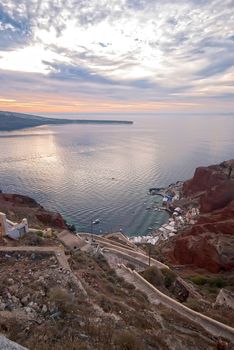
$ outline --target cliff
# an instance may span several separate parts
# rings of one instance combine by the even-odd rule
[[[185,182],[183,186],[183,197],[192,201],[196,200],[200,208],[201,213],[196,223],[183,231],[171,242],[167,246],[166,250],[168,257],[176,263],[183,264],[190,264],[196,267],[204,268],[211,272],[218,272],[224,270],[230,270],[234,268],[234,172],[234,160],[230,160],[217,165],[197,168],[192,179]]]
[[[13,221],[21,221],[25,216],[28,220],[30,226],[37,227],[49,226],[55,228],[63,229],[68,228],[64,220],[61,215],[61,214],[50,211],[47,210],[40,205],[33,199],[29,197],[21,195],[16,194],[12,194],[0,193],[0,211],[5,213],[7,216],[7,218]]]
[[[121,233],[100,237],[86,233],[74,235],[67,231],[56,230],[50,238],[42,236],[40,231],[29,233],[26,242],[25,238],[20,239],[17,245],[8,244],[0,248],[0,281],[4,281],[0,286],[0,333],[31,350],[48,349],[60,350],[61,348],[72,349],[111,349],[115,350],[128,349],[136,350],[165,349],[195,349],[199,350],[230,349],[229,343],[233,342],[233,321],[228,307],[222,305],[222,319],[223,325],[215,320],[220,320],[220,309],[213,310],[209,301],[204,302],[194,288],[152,257],[148,274],[149,278],[153,276],[153,282],[156,289],[140,275],[123,265],[128,263],[134,270],[148,270],[148,249],[146,254],[138,247],[129,243],[126,237]],[[34,200],[28,197],[14,194],[0,194],[0,210],[4,211],[13,220],[26,216],[30,224],[45,228],[44,225],[59,228],[66,225],[61,215],[46,210]],[[215,319],[209,319],[175,302],[172,298],[178,298],[182,302],[181,291],[186,292],[186,298],[190,295],[192,301],[202,305],[202,312]],[[215,211],[216,216],[212,219],[221,221],[221,211],[225,209],[225,216],[232,220],[233,216],[228,206]],[[211,218],[208,224],[213,225]],[[164,268],[160,271],[156,266]]]

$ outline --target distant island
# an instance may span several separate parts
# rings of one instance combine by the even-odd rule
[[[69,119],[63,119],[43,117],[27,114],[19,113],[4,111],[0,111],[0,131],[10,131],[39,126],[44,125],[50,125],[73,124],[133,124],[133,121],[113,120],[95,120],[77,119],[73,120]]]

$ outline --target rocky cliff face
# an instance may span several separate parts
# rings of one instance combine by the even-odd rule
[[[64,220],[60,214],[46,210],[33,199],[29,197],[16,194],[10,194],[0,193],[0,211],[6,213],[8,219],[15,221],[21,221],[24,217],[28,219],[29,223],[29,226],[37,227],[44,226],[48,226],[61,229],[66,229],[67,226]]]
[[[224,184],[229,179],[234,180],[234,158],[233,160],[225,161],[218,165],[213,165],[206,167],[198,167],[195,171],[193,178],[185,182],[183,186],[183,193],[185,197],[198,195],[200,193],[205,193],[210,190],[214,187],[218,185]],[[231,173],[229,176],[230,168],[232,169]]]
[[[196,224],[191,226],[175,238],[167,252],[168,256],[176,262],[182,264],[189,264],[209,270],[211,272],[218,272],[222,270],[231,270],[234,266],[234,160],[230,160],[224,162],[219,165],[197,168],[192,179],[184,183],[183,190],[183,196],[192,199],[198,198],[201,214]]]

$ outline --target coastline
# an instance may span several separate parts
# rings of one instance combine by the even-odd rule
[[[38,116],[19,113],[0,111],[0,131],[11,131],[29,128],[46,125],[56,125],[79,124],[92,124],[101,125],[105,124],[110,125],[129,125],[133,124],[133,121],[125,120],[106,120],[84,119],[63,119],[43,117]]]
[[[191,225],[195,224],[197,218],[199,214],[199,209],[192,206],[192,202],[189,207],[190,208],[186,208],[181,201],[182,197],[182,189],[185,182],[178,181],[164,188],[150,188],[149,191],[151,195],[156,196],[162,196],[162,205],[154,209],[159,211],[166,210],[170,215],[166,223],[162,224],[159,228],[146,235],[129,236],[129,240],[133,243],[138,244],[146,244],[144,243],[155,245],[159,244],[161,241],[165,241],[174,236],[180,231]]]
[[[135,331],[145,339],[150,339],[152,345],[155,328],[160,329],[161,323],[155,325],[155,319],[151,319],[154,310],[157,318],[163,319],[163,333],[167,327],[165,323],[170,312],[169,324],[176,324],[173,335],[173,345],[178,336],[178,324],[184,328],[182,338],[184,344],[184,333],[188,339],[187,328],[197,329],[194,339],[194,331],[188,341],[195,340],[197,349],[197,334],[204,331],[209,342],[230,344],[234,342],[233,321],[230,317],[233,297],[232,288],[234,283],[231,279],[232,269],[230,253],[230,264],[227,260],[228,255],[224,252],[226,266],[222,263],[222,250],[219,266],[214,266],[211,255],[214,250],[205,245],[203,252],[198,246],[200,234],[202,243],[212,220],[216,220],[212,230],[218,225],[217,237],[220,233],[220,224],[224,225],[222,235],[218,239],[219,247],[222,236],[231,236],[233,231],[227,232],[227,224],[234,223],[233,217],[234,209],[234,179],[226,164],[197,169],[193,178],[185,182],[179,182],[159,191],[164,205],[164,210],[171,211],[171,219],[159,229],[160,235],[158,242],[174,237],[168,233],[173,233],[176,238],[169,241],[169,245],[176,247],[176,243],[182,238],[180,243],[181,251],[171,250],[171,255],[164,250],[167,243],[155,247],[133,244],[130,239],[121,233],[115,233],[103,236],[87,233],[72,234],[68,227],[48,228],[49,221],[40,229],[29,228],[15,240],[9,234],[9,226],[2,236],[0,254],[1,263],[0,276],[5,283],[0,300],[0,315],[7,326],[3,333],[12,338],[12,334],[8,330],[15,326],[15,335],[13,340],[18,341],[29,349],[36,349],[35,344],[40,348],[51,340],[51,329],[54,334],[61,334],[60,319],[70,333],[76,331],[72,336],[82,335],[91,344],[88,348],[94,348],[93,334],[90,330],[90,325],[95,326],[98,318],[102,322],[99,329],[105,329],[111,325],[111,334],[122,327],[135,325]],[[8,213],[22,209],[21,214],[36,215],[45,209],[32,199],[24,196],[0,193],[0,197],[4,200]],[[204,207],[207,211],[207,204],[204,199],[211,201],[211,196],[204,178],[210,183],[210,174],[213,182],[220,185],[227,202],[220,201],[220,192],[214,193],[226,220],[225,224],[219,210],[204,216]],[[186,251],[192,257],[191,246],[195,251],[195,257],[204,260],[180,261],[186,257]],[[22,335],[19,330],[23,322],[24,327],[30,325],[31,332]],[[143,330],[142,319],[152,323],[145,333]],[[207,216],[210,220],[203,233],[201,229]],[[58,342],[66,345],[67,335],[62,339],[56,335]],[[187,231],[195,229],[195,241]],[[54,213],[46,213],[46,218],[54,218]],[[223,295],[229,298],[228,302],[223,303]],[[177,262],[167,259],[173,255]],[[8,219],[7,224],[18,225]],[[140,318],[140,322],[136,324],[136,315]],[[215,288],[215,294],[211,291],[210,287]],[[217,204],[212,197],[211,204]],[[140,305],[143,312],[138,314]],[[188,246],[183,242],[188,238]],[[45,334],[45,338],[40,338],[40,334]],[[83,316],[80,322],[77,316]],[[202,347],[205,338],[202,336]],[[234,160],[228,163],[234,165]],[[109,345],[101,348],[111,348]],[[233,195],[229,196],[233,188]],[[217,265],[217,256],[214,257]],[[197,211],[198,205],[201,212]],[[182,235],[176,236],[181,231]],[[204,266],[199,263],[204,261]],[[40,345],[38,339],[42,340]]]
[[[151,232],[145,235],[131,235],[124,233],[130,242],[137,244],[148,243],[155,245],[170,238],[175,236],[178,232],[186,227],[195,223],[195,217],[199,214],[194,212],[194,207],[192,216],[188,218],[188,213],[190,213],[191,209],[186,210],[180,201],[182,197],[182,189],[184,182],[180,181],[175,182],[166,187],[158,189],[158,192],[150,195],[155,196],[160,196],[162,199],[162,204],[159,206],[154,204],[149,208],[158,212],[167,211],[169,215],[168,220],[156,229],[151,229]],[[67,228],[76,234],[75,226],[66,222],[61,213],[50,211],[40,205],[37,201],[30,197],[18,194],[4,193],[0,191],[0,209],[4,202],[7,206],[7,211],[12,206],[16,212],[16,217],[19,216],[22,208],[29,210],[32,210],[35,220],[33,220],[38,226],[47,224],[53,227],[63,228]],[[174,193],[174,195],[171,199],[170,203],[170,207],[163,204],[163,200],[169,193]],[[98,236],[104,237],[109,233],[101,233],[99,234],[92,232]],[[18,210],[17,205],[20,209],[18,214]],[[152,192],[151,188],[148,192]],[[174,218],[176,214],[177,218]],[[11,219],[15,219],[12,216]],[[179,208],[181,212],[178,211]]]

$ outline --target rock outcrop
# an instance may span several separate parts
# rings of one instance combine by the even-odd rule
[[[9,340],[9,339],[2,335],[0,335],[0,349],[9,350],[27,350],[26,348],[21,346],[18,344],[14,342]]]
[[[61,214],[48,211],[42,209],[36,214],[36,218],[45,225],[48,226],[56,227],[62,229],[66,229],[67,227],[67,226],[64,220],[61,215]]]
[[[10,220],[14,221],[18,221],[25,217],[28,218],[29,225],[34,226],[48,226],[61,229],[66,229],[67,225],[61,215],[61,214],[49,211],[44,208],[33,199],[29,197],[21,195],[16,194],[12,194],[0,193],[0,211],[4,212]]]
[[[232,182],[231,180],[227,179],[226,181],[220,184],[215,185],[211,188],[209,189],[201,196],[200,201],[200,211],[203,213],[209,213],[214,211],[215,210],[222,209],[229,205],[230,201],[234,201],[234,181]]]
[[[221,306],[223,305],[228,307],[234,310],[234,293],[230,291],[223,288],[222,288],[217,296],[215,303],[215,306]]]
[[[201,193],[205,193],[210,190],[214,187],[219,185],[223,185],[228,180],[234,180],[234,158],[233,160],[225,161],[218,165],[213,165],[206,167],[198,167],[195,171],[193,178],[185,182],[183,186],[183,193],[185,197],[191,196],[192,197]],[[231,174],[229,173],[231,169]]]
[[[183,190],[184,197],[193,199],[196,198],[200,207],[201,214],[196,223],[186,229],[179,235],[175,238],[167,251],[167,255],[175,262],[182,264],[190,264],[196,267],[204,268],[212,272],[216,273],[222,270],[230,270],[234,268],[234,160],[230,160],[217,165],[206,167],[197,168],[192,179],[184,183]]]

